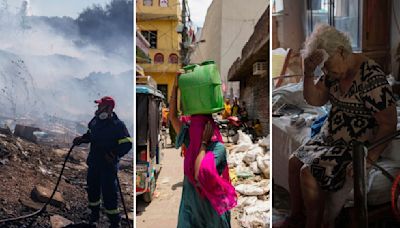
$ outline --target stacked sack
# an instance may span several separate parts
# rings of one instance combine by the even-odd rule
[[[238,213],[238,218],[241,225],[246,228],[261,227],[269,227],[269,223],[270,199],[269,195],[270,189],[270,170],[269,166],[270,162],[269,137],[264,138],[254,144],[249,136],[239,130],[239,138],[237,144],[229,148],[228,162],[230,170],[230,174],[232,182],[238,194],[238,203],[236,210]]]

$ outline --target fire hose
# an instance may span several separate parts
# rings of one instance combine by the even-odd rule
[[[0,220],[0,224],[30,218],[39,215],[45,211],[47,206],[49,205],[55,194],[62,178],[63,173],[67,162],[72,151],[75,146],[75,144],[73,144],[69,150],[65,158],[59,175],[56,184],[50,197],[49,198],[42,207],[42,208],[30,214],[25,215],[17,217],[5,219]],[[127,210],[124,200],[123,195],[118,176],[116,171],[116,177],[121,199],[123,206],[126,218],[129,221]],[[128,222],[130,228],[133,226]]]

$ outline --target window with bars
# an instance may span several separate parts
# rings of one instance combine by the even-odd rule
[[[156,49],[157,47],[157,31],[143,31],[141,32],[145,39],[149,42],[150,46],[150,48]]]
[[[328,24],[335,27],[339,30],[344,32],[348,34],[351,40],[352,48],[356,51],[361,50],[360,17],[361,5],[359,0],[307,0],[307,4],[308,34],[310,34],[313,30],[317,24],[322,23]]]
[[[283,12],[284,8],[284,4],[283,1],[285,0],[273,0],[272,3],[272,12],[273,14],[278,13],[279,13]]]

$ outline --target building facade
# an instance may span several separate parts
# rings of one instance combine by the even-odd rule
[[[269,29],[269,6],[262,14],[254,28],[254,32],[250,37],[241,51],[241,55],[230,67],[228,74],[228,81],[240,81],[240,93],[241,101],[246,103],[246,107],[250,119],[259,119],[265,135],[269,134],[269,106],[270,102],[269,91],[269,68],[269,44],[270,40]],[[256,67],[261,65],[262,63],[263,67]]]
[[[222,81],[224,85],[224,96],[233,98],[240,96],[239,87],[238,83],[234,82],[228,83],[228,71],[233,62],[241,55],[241,51],[251,35],[258,20],[266,9],[269,3],[269,0],[252,0],[250,5],[249,1],[238,0],[213,0],[208,9],[206,17],[199,40],[205,40],[201,43],[197,43],[195,48],[191,56],[191,63],[200,63],[205,60],[212,60],[216,61],[220,71]]]
[[[180,5],[179,0],[137,0],[136,2],[137,28],[148,42],[150,43],[149,53],[151,63],[140,64],[144,70],[146,75],[151,76],[157,83],[158,89],[163,93],[166,98],[170,96],[176,73],[180,68],[180,62],[179,47],[181,40],[181,36],[178,32],[179,28],[180,13]]]
[[[151,60],[149,56],[149,51],[150,45],[149,43],[144,37],[141,33],[140,31],[136,31],[136,63],[138,64],[147,63],[151,63]]]

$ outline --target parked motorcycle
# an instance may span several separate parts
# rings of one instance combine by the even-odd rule
[[[229,142],[235,141],[232,139],[238,136],[238,131],[240,130],[245,133],[249,135],[252,138],[253,142],[256,138],[256,135],[254,129],[248,126],[247,123],[241,121],[239,117],[233,116],[231,116],[226,119],[220,120],[216,120],[216,122],[222,135],[228,139],[228,143]]]

